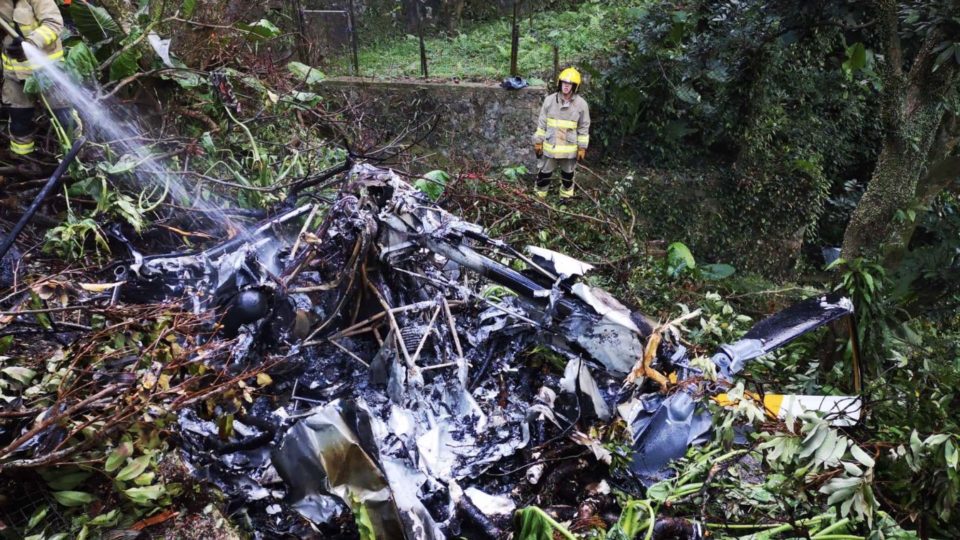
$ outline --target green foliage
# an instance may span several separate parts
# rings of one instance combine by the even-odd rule
[[[422,178],[417,179],[414,183],[414,187],[426,194],[432,201],[436,201],[441,197],[450,178],[449,174],[441,170],[434,170],[424,174]]]
[[[631,23],[637,18],[637,10],[646,4],[647,0],[627,0],[616,2],[593,1],[577,3],[575,9],[532,13],[522,25],[518,61],[519,72],[528,79],[532,76],[548,81],[552,78],[553,44],[559,44],[561,63],[583,65],[605,57],[610,50],[615,50],[619,42],[627,36]],[[468,26],[451,37],[441,36],[425,39],[430,77],[453,77],[471,80],[500,80],[509,73],[511,22],[505,19]],[[419,42],[416,36],[384,33],[378,28],[376,40],[371,46],[363,43],[371,33],[361,34],[359,61],[361,75],[380,77],[415,77],[420,75]],[[350,59],[345,55],[330,69],[340,75],[352,75]]]
[[[294,62],[287,63],[287,70],[291,73],[300,81],[309,86],[321,82],[325,79],[324,73],[316,68],[307,65],[299,62]]]
[[[696,262],[691,252],[687,246],[680,242],[674,242],[668,246],[666,258],[666,268],[667,274],[674,277],[686,271],[692,271],[696,269]]]
[[[140,36],[136,33],[131,32],[129,36],[120,43],[124,48],[116,57],[110,65],[109,74],[110,81],[115,81],[123,79],[132,75],[139,71],[139,61],[142,55],[141,51],[132,45]]]
[[[668,245],[665,261],[666,274],[671,277],[677,277],[685,274],[689,274],[705,280],[721,280],[731,276],[737,271],[733,266],[723,263],[712,263],[698,266],[692,253],[688,247],[681,242],[675,242]]]
[[[517,166],[504,168],[502,172],[503,176],[512,181],[516,182],[521,180],[529,172],[527,168],[522,165]]]
[[[605,76],[605,107],[613,114],[601,127],[601,135],[612,141],[625,137],[640,145],[644,158],[656,161],[676,161],[683,158],[692,143],[723,155],[778,159],[782,163],[823,153],[827,174],[873,154],[871,148],[863,148],[862,128],[876,111],[869,87],[847,83],[842,69],[824,69],[824,56],[845,45],[838,29],[806,32],[801,28],[817,15],[796,4],[755,2],[663,2],[651,7],[636,23],[630,47],[615,60]],[[869,53],[862,44],[851,46],[848,73],[864,67]],[[843,127],[833,118],[827,123],[822,117],[827,110],[844,115]]]
[[[265,41],[281,35],[281,30],[275,25],[267,19],[261,19],[258,21],[250,24],[244,23],[237,23],[236,27],[246,33],[248,39],[255,42]]]
[[[855,513],[857,518],[871,524],[878,505],[873,493],[874,460],[868,453],[815,414],[809,413],[799,417],[803,425],[798,432],[789,431],[761,435],[765,441],[758,447],[765,452],[766,461],[776,470],[801,481],[815,481],[822,472],[831,471],[830,480],[819,488],[819,493],[827,495],[826,504],[837,505],[841,518]]]
[[[839,271],[839,283],[836,288],[845,292],[852,300],[856,310],[858,339],[867,364],[865,367],[873,373],[879,375],[883,369],[884,360],[891,350],[891,342],[895,340],[899,324],[894,317],[892,302],[885,292],[887,282],[886,271],[880,264],[866,259],[857,259],[850,261],[841,258],[833,262],[827,269]]]
[[[934,202],[931,208],[915,216],[916,229],[912,239],[909,251],[897,267],[892,270],[891,279],[893,285],[892,296],[910,312],[940,319],[952,313],[952,307],[960,304],[960,274],[956,255],[960,249],[960,207],[956,194],[944,193]]]
[[[187,19],[191,18],[193,14],[196,7],[196,0],[183,0],[181,7],[182,16]]]
[[[355,509],[354,515],[359,534],[360,540],[376,540],[376,536],[375,529],[370,517],[368,508],[363,504],[355,500],[353,505]]]
[[[91,43],[96,43],[121,36],[124,34],[119,25],[103,7],[97,6],[85,1],[79,1],[70,5],[70,15],[81,35]]]
[[[70,47],[66,55],[65,63],[66,69],[73,77],[76,81],[87,81],[95,78],[98,65],[97,60],[90,48],[84,42],[79,42]]]
[[[957,5],[949,0],[907,0],[900,3],[899,15],[901,20],[905,37],[911,40],[920,41],[932,32],[939,29],[942,40],[934,46],[934,51],[937,55],[932,68],[934,72],[940,69],[945,63],[960,64],[960,20],[956,15]]]
[[[516,518],[517,540],[554,540],[556,534],[568,540],[576,540],[576,537],[564,527],[558,523],[541,509],[535,506],[530,506],[517,511]]]
[[[98,223],[91,218],[77,218],[70,213],[65,222],[47,231],[45,239],[44,251],[56,254],[68,260],[75,260],[82,259],[87,252],[87,243],[92,242],[96,257],[99,259],[103,253],[109,253],[109,246]]]
[[[673,194],[648,196],[657,204],[653,214],[671,226],[667,235],[687,243],[696,252],[715,258],[737,258],[739,267],[774,275],[788,273],[791,262],[781,252],[788,246],[817,240],[819,219],[832,188],[847,179],[867,180],[879,147],[879,105],[873,53],[867,44],[876,42],[871,34],[840,31],[840,26],[818,24],[854,15],[833,4],[818,11],[805,4],[782,2],[695,2],[655,2],[637,21],[628,44],[603,73],[602,100],[596,105],[605,121],[597,123],[594,136],[618,156],[631,154],[651,164],[690,167],[690,176],[708,175],[716,214],[697,231],[687,227],[689,207],[677,204]],[[836,216],[845,224],[848,213]],[[774,267],[765,262],[784,261]]]
[[[709,280],[719,280],[727,278],[733,275],[737,270],[731,265],[724,263],[713,263],[700,266],[700,273],[703,278]]]

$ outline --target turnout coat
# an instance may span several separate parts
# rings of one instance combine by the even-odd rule
[[[543,143],[543,153],[547,158],[562,159],[568,159],[575,158],[579,147],[585,149],[589,146],[589,137],[590,117],[587,102],[576,93],[569,102],[564,100],[558,91],[547,96],[542,104],[538,118],[537,128],[533,138],[534,143]]]

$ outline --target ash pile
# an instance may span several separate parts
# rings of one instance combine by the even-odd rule
[[[759,325],[741,341],[725,347],[712,358],[715,378],[691,366],[687,352],[669,326],[659,326],[582,279],[592,266],[558,253],[533,247],[520,251],[485,234],[483,229],[437,207],[393,172],[364,164],[353,166],[335,200],[291,209],[242,236],[198,254],[135,258],[115,273],[127,283],[118,290],[121,301],[142,302],[177,297],[197,312],[216,311],[229,354],[217,360],[238,373],[252,364],[265,364],[271,383],[255,396],[187,409],[179,415],[180,447],[193,473],[217,486],[227,496],[229,514],[260,538],[369,538],[508,538],[516,509],[535,503],[563,520],[617,519],[616,489],[633,494],[670,475],[669,463],[710,435],[711,418],[703,397],[721,393],[745,363],[806,331],[852,312],[847,299],[822,297]],[[597,434],[619,429],[630,443],[623,453],[601,443]],[[697,524],[687,524],[683,535],[697,537]]]

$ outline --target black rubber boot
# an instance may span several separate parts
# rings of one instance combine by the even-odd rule
[[[540,198],[546,198],[552,178],[552,173],[539,172],[537,176],[535,194]]]

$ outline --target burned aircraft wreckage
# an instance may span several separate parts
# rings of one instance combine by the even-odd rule
[[[531,247],[524,253],[486,235],[482,229],[439,208],[391,171],[363,164],[354,166],[319,225],[311,229],[317,206],[309,205],[287,211],[245,234],[200,253],[141,257],[116,269],[121,300],[140,302],[178,297],[195,311],[217,311],[221,337],[233,339],[230,364],[273,361],[269,391],[237,413],[229,441],[219,436],[216,422],[196,410],[181,412],[179,424],[184,455],[195,473],[226,493],[232,515],[247,516],[258,537],[356,537],[353,513],[365,512],[377,538],[439,539],[458,535],[475,538],[507,536],[517,507],[580,499],[564,491],[587,491],[608,475],[609,451],[581,431],[593,424],[624,420],[634,448],[626,481],[634,491],[670,475],[669,464],[710,434],[711,419],[703,398],[722,392],[745,363],[820,325],[853,313],[848,299],[831,296],[810,299],[759,324],[740,341],[723,347],[713,358],[718,379],[705,378],[673,335],[581,278],[592,266],[548,250]],[[535,347],[550,350],[557,368],[527,366],[523,354]],[[837,416],[855,422],[860,410],[854,398],[838,402]]]

